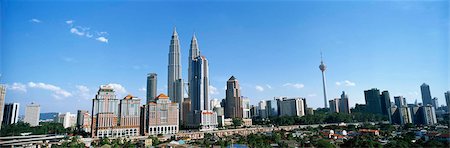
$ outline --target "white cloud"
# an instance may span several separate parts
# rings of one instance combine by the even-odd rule
[[[91,28],[87,27],[79,26],[75,26],[75,21],[73,20],[68,20],[64,22],[70,27],[70,32],[79,36],[83,36],[89,38],[91,38],[104,43],[108,43],[109,39],[108,38],[109,33],[104,31],[101,31],[91,30]]]
[[[144,92],[146,92],[146,88],[144,87],[140,88],[139,87],[139,91]]]
[[[255,88],[256,90],[261,92],[265,90],[264,89],[262,86],[256,85]]]
[[[120,84],[114,83],[109,83],[111,84],[107,84],[112,87],[117,94],[122,95],[123,95],[123,96],[127,94],[127,92],[125,88]]]
[[[345,86],[354,86],[357,84],[348,80],[343,81],[345,82]]]
[[[219,92],[217,88],[211,85],[209,85],[209,94],[213,95],[218,94],[219,94]]]
[[[87,34],[86,32],[86,37],[91,38],[94,36],[88,32]]]
[[[76,28],[71,28],[70,31],[72,33],[80,36],[84,36],[85,33],[83,33],[85,32]]]
[[[290,87],[298,89],[304,88],[304,84],[298,83],[286,83],[282,86],[289,87]]]
[[[57,99],[64,97],[64,98],[72,96],[73,95],[69,92],[65,90],[60,88],[60,87],[54,85],[42,83],[38,83],[30,82],[28,83],[28,87],[33,88],[37,88],[51,91],[53,92],[52,96],[53,96]]]
[[[108,39],[102,36],[95,39],[99,41],[101,42],[108,43]]]
[[[29,22],[36,23],[41,23],[42,21],[38,19],[34,18],[28,21],[31,21]]]
[[[266,84],[266,87],[270,89],[272,89],[272,86],[268,84]]]
[[[352,82],[348,80],[346,80],[344,81],[336,82],[335,84],[338,86],[344,85],[345,86],[354,86],[357,84],[354,82]]]
[[[64,22],[66,22],[66,24],[72,25],[74,21],[75,20],[68,20]]]
[[[7,89],[13,90],[16,91],[27,92],[27,90],[26,85],[25,85],[21,83],[15,83],[17,82],[13,83],[12,85],[6,85]]]

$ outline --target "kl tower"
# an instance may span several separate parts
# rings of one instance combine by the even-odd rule
[[[322,73],[323,88],[324,98],[324,107],[327,108],[328,108],[327,103],[327,97],[326,86],[325,73],[326,67],[324,63],[323,64],[322,53],[321,51],[321,63],[319,67]]]

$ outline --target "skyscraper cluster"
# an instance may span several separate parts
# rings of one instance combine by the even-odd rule
[[[177,103],[178,117],[178,123],[185,127],[207,129],[213,129],[217,126],[216,115],[208,106],[209,102],[209,72],[208,61],[205,56],[201,55],[195,34],[193,35],[190,46],[188,64],[189,62],[188,73],[188,79],[187,98],[185,98],[184,87],[185,82],[183,81],[182,77],[180,45],[179,37],[176,29],[174,29],[169,46],[168,77],[168,96],[172,103]],[[157,102],[155,97],[156,97],[157,73],[150,73],[147,77],[147,106],[153,102]],[[145,116],[147,119],[151,119],[149,111],[144,110]],[[149,121],[141,121],[145,124],[150,125]],[[213,121],[206,123],[201,123],[204,121]]]
[[[342,113],[349,114],[350,112],[348,97],[348,95],[343,91],[340,98],[336,98],[332,100],[329,101],[330,106],[330,110],[331,112]]]

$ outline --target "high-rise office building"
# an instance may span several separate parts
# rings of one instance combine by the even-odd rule
[[[404,105],[405,106],[398,107],[396,106],[391,108],[391,112],[390,110],[391,116],[391,123],[393,123],[403,125],[407,123],[413,123],[413,115],[410,108],[409,107]]]
[[[321,52],[321,63],[319,67],[322,73],[323,90],[324,96],[324,107],[327,108],[328,108],[327,103],[327,98],[326,83],[325,75],[326,65],[323,63],[322,54]]]
[[[437,123],[437,121],[435,109],[432,105],[428,104],[428,105],[421,106],[419,110],[421,111],[419,113],[421,114],[422,124],[427,125],[433,125]]]
[[[191,99],[192,106],[191,108],[193,112],[197,112],[203,110],[209,110],[208,106],[209,94],[208,88],[209,84],[208,63],[207,59],[203,56],[198,56],[192,63],[193,68],[192,66],[193,74],[192,72],[193,77],[191,80],[190,86],[192,89],[191,91],[192,93],[190,97]]]
[[[448,91],[444,93],[447,107],[447,110],[448,108],[447,112],[450,112],[450,91]]]
[[[185,98],[182,104],[182,112],[181,110],[182,117],[185,117],[180,124],[185,127],[189,125],[187,124],[193,123],[193,121],[192,117],[189,117],[192,115],[191,106],[191,99],[189,98]]]
[[[340,113],[349,114],[350,112],[349,102],[348,95],[343,91],[341,95],[341,98],[339,100],[339,111]]]
[[[147,81],[146,98],[147,96],[146,100],[146,104],[148,104],[150,102],[154,102],[154,100],[157,94],[157,74],[155,73],[149,73],[147,77]]]
[[[266,100],[266,111],[267,117],[276,117],[280,114],[278,113],[279,111],[278,104],[277,100]]]
[[[303,116],[305,115],[305,111],[304,104],[305,103],[303,98],[290,98],[292,99],[282,98],[284,99],[279,102],[280,104],[280,116]]]
[[[194,66],[194,61],[200,56],[200,52],[198,46],[197,40],[195,34],[194,34],[191,41],[189,53],[189,57],[188,61],[189,65],[188,70],[188,84],[189,82],[188,95],[189,97],[193,96],[194,92],[194,85],[192,85],[193,81],[194,77],[195,79],[194,73],[195,73],[193,68]]]
[[[390,96],[388,91],[383,91],[380,96],[380,92],[378,89],[374,88],[373,89],[364,91],[366,104],[366,111],[370,113],[384,115],[390,117],[391,115],[391,107]]]
[[[65,113],[61,113],[58,115],[58,119],[57,121],[58,123],[62,123],[64,128],[68,128],[71,127],[76,126],[77,118],[78,117],[74,114],[69,113],[71,112],[67,112]]]
[[[266,101],[261,101],[258,103],[258,107],[257,109],[259,114],[258,116],[263,119],[266,118],[268,118],[267,112],[266,109],[267,104],[266,106]]]
[[[431,105],[436,109],[439,107],[438,98],[436,97],[435,96],[432,100],[432,104]]]
[[[40,107],[40,105],[32,103],[29,106],[28,104],[25,110],[25,115],[24,122],[30,124],[30,126],[38,126],[39,124]]]
[[[394,96],[394,99],[396,107],[402,107],[408,105],[406,103],[406,99],[402,96]]]
[[[168,69],[168,95],[172,100],[174,102],[181,104],[184,98],[183,95],[183,88],[184,82],[182,81],[181,60],[180,62],[181,56],[180,49],[180,45],[177,32],[176,33],[176,29],[174,29],[171,39],[171,40],[169,48],[169,59],[168,64],[169,62]]]
[[[92,118],[91,131],[92,137],[112,137],[118,134],[117,128],[118,122],[119,108],[118,110],[119,105],[119,101],[116,97],[115,92],[112,86],[106,85],[101,85],[94,99],[93,98]]]
[[[76,129],[79,131],[90,132],[91,128],[91,117],[90,113],[86,110],[79,110],[78,109],[77,114]]]
[[[152,102],[148,104],[148,112],[149,110],[148,120],[149,126],[148,124],[148,129],[147,133],[150,135],[167,134],[174,134],[178,133],[179,129],[179,110],[178,106],[179,107],[178,103],[172,102],[169,98],[169,97],[163,94],[161,94],[156,97],[156,102]]]
[[[140,135],[140,130],[139,132],[140,124],[140,99],[131,95],[127,95],[124,99],[120,100],[119,107],[119,120],[118,124],[120,131],[124,131],[128,133],[124,133],[124,136],[135,136]]]
[[[378,89],[374,88],[370,90],[366,90],[364,91],[365,97],[366,107],[366,111],[370,113],[378,114],[382,114],[381,108],[381,104],[380,91]]]
[[[5,104],[4,108],[4,112],[2,125],[5,125],[14,124],[18,122],[19,110],[19,103],[7,103],[9,104]]]
[[[432,99],[429,85],[428,85],[425,83],[423,83],[420,87],[421,90],[422,100],[423,105],[425,106],[429,104],[430,105],[432,105]]]
[[[243,112],[242,114],[243,109],[241,105],[241,97],[239,84],[237,79],[233,76],[227,81],[226,97],[225,116],[225,118],[242,118]]]
[[[129,95],[121,100],[117,99],[114,90],[111,86],[107,85],[101,85],[98,91],[96,96],[93,100],[92,117],[91,131],[92,137],[121,137],[136,136],[140,135],[140,105],[140,99]]]
[[[330,112],[335,113],[339,113],[339,98],[334,98],[336,99],[329,100],[329,106]]]
[[[380,98],[381,100],[381,110],[382,114],[386,116],[390,116],[390,111],[391,105],[389,92],[387,91],[383,91],[381,94]]]
[[[4,104],[6,93],[6,86],[2,84],[0,84],[0,128],[1,130],[2,120],[3,122],[4,110]]]
[[[249,119],[251,118],[250,107],[250,99],[243,97],[242,98],[243,115],[243,118]]]

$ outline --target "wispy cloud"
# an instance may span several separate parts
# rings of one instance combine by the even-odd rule
[[[147,91],[145,87],[141,87],[143,88],[139,88],[139,91],[144,92],[146,92]]]
[[[72,33],[80,36],[84,36],[85,35],[84,31],[80,30],[77,28],[71,28],[70,31]]]
[[[41,23],[42,21],[38,19],[35,18],[28,20],[33,23]]]
[[[346,80],[344,81],[340,81],[339,83],[339,81],[335,83],[337,86],[343,86],[341,85],[346,86],[356,86],[356,83],[354,82],[348,81],[350,80]]]
[[[52,96],[57,99],[65,98],[73,96],[71,95],[73,94],[65,90],[60,88],[60,87],[50,84],[42,83],[29,82],[28,85],[28,87],[32,88],[36,88],[41,89],[48,90],[53,92]]]
[[[255,88],[257,91],[263,92],[264,90],[264,88],[262,86],[256,85]]]
[[[86,100],[89,100],[91,96],[90,89],[86,86],[82,85],[78,85],[76,86],[77,90],[76,94],[77,94],[82,98]]]
[[[27,90],[26,85],[25,85],[21,83],[14,82],[12,85],[6,85],[6,88],[10,90],[22,92],[27,92]]]
[[[69,26],[70,30],[71,33],[76,35],[85,37],[94,39],[100,42],[104,43],[108,43],[109,39],[108,38],[109,33],[104,31],[99,31],[91,30],[91,28],[82,26],[76,26],[74,20],[68,20],[64,22]]]
[[[217,88],[211,85],[209,85],[209,94],[214,95],[219,94],[219,92]]]
[[[304,84],[298,83],[286,83],[282,86],[287,87],[289,87],[299,89],[304,88]]]
[[[268,84],[266,84],[266,87],[270,89],[272,89],[272,86]]]

